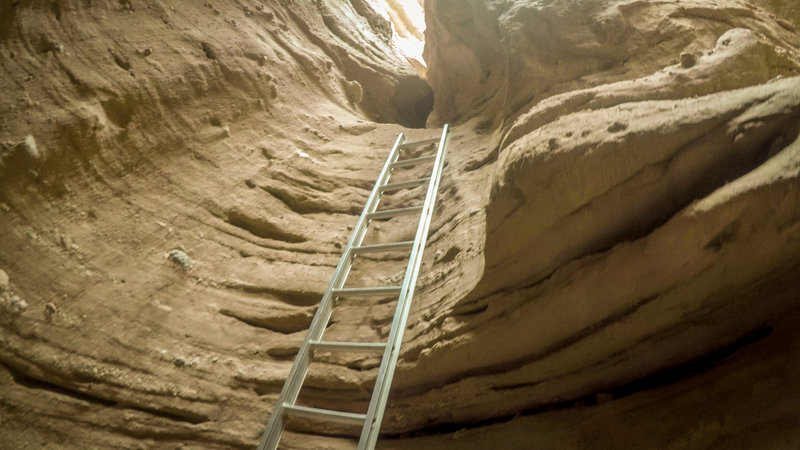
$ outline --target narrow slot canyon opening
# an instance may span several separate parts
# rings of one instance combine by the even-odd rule
[[[427,119],[433,108],[434,95],[433,91],[425,79],[427,67],[423,56],[425,27],[424,0],[369,0],[371,7],[390,24],[392,33],[391,40],[393,47],[416,70],[416,75],[410,75],[402,77],[395,87],[391,102],[396,111],[398,124],[412,128],[425,128]]]
[[[425,40],[424,34],[426,26],[423,0],[369,0],[376,11],[389,21],[393,30],[392,41],[396,47],[412,64],[423,77],[427,66],[423,55]]]

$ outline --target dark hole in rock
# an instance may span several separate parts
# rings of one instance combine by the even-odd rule
[[[101,104],[109,120],[116,125],[123,128],[127,127],[130,122],[131,122],[133,114],[131,107],[128,103],[120,99],[113,98],[105,101],[101,101]]]
[[[396,86],[392,100],[397,112],[397,122],[401,125],[412,128],[424,128],[426,124],[428,116],[433,108],[434,97],[433,92],[429,85],[421,78],[417,76],[408,76],[401,79]]]

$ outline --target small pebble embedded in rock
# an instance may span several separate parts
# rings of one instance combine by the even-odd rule
[[[193,262],[189,256],[183,251],[178,249],[174,249],[168,254],[168,258],[172,261],[184,267],[192,267]]]
[[[611,126],[609,126],[607,130],[610,132],[615,133],[627,129],[627,124],[622,123],[618,122],[614,122]]]
[[[10,310],[15,314],[21,314],[26,311],[28,307],[28,303],[24,300],[17,296],[13,296],[11,305]]]
[[[56,305],[52,302],[49,302],[45,304],[45,306],[44,313],[45,311],[45,316],[48,320],[53,318],[58,313],[58,309]]]

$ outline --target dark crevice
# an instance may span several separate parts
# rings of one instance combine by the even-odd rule
[[[132,120],[133,116],[133,110],[130,104],[124,99],[117,97],[114,97],[100,102],[106,116],[112,123],[121,128],[126,128]]]
[[[295,194],[284,188],[268,185],[260,186],[260,188],[286,205],[289,209],[298,214],[326,213],[331,214],[335,213],[356,215],[361,212],[361,207],[355,204],[351,206],[343,208],[338,208],[331,201],[327,202],[321,198],[317,199],[311,198],[301,193]],[[348,194],[342,194],[343,197]]]
[[[73,398],[82,401],[106,407],[112,407],[118,404],[116,401],[110,400],[50,382],[41,380],[30,376],[8,366],[4,364],[0,364],[4,368],[11,374],[14,380],[19,385],[31,389],[41,390]]]
[[[460,305],[454,308],[452,312],[448,315],[453,317],[474,315],[479,314],[485,312],[488,308],[488,303],[471,303],[466,305]]]
[[[136,405],[119,405],[134,410],[139,411],[161,417],[169,420],[193,424],[200,424],[210,421],[207,416],[189,411],[182,410],[175,408],[166,407],[162,409],[147,408]]]
[[[18,2],[4,1],[0,3],[0,43],[8,40],[11,36],[16,34],[17,28],[14,26],[17,22],[17,14]]]
[[[733,221],[727,225],[708,242],[704,247],[704,249],[718,252],[727,244],[734,240],[738,231],[739,225],[739,221]]]
[[[115,400],[111,400],[71,388],[47,381],[32,377],[4,364],[0,364],[5,369],[10,373],[16,384],[31,389],[36,389],[49,392],[96,405],[108,408],[115,408],[130,409],[144,412],[165,418],[170,420],[195,424],[206,422],[210,419],[204,415],[168,407],[161,409],[145,408],[137,405],[125,404]]]
[[[171,420],[196,424],[206,422],[210,419],[203,415],[174,408],[166,407],[161,410],[133,405],[111,400],[61,385],[32,377],[4,364],[0,364],[5,369],[10,373],[16,384],[29,389],[35,389],[49,392],[96,405],[109,408],[119,408],[136,410],[144,412]]]
[[[280,394],[284,383],[282,382],[271,383],[265,382],[253,381],[248,387],[250,388],[259,396],[278,394]],[[296,354],[291,356],[292,360]]]
[[[226,235],[239,239],[265,250],[274,250],[283,251],[291,249],[292,252],[303,254],[323,255],[323,254],[340,256],[341,252],[325,252],[317,249],[298,247],[291,248],[291,243],[284,245],[266,243],[257,239],[251,239],[242,235],[241,233],[234,231],[229,227],[206,223],[201,221],[205,225],[209,226],[214,230]],[[327,264],[309,264],[312,266],[322,266],[335,268],[335,265]],[[219,245],[236,250],[232,247],[224,242],[216,241]],[[274,261],[274,258],[267,257],[262,255],[261,258],[268,261]],[[222,218],[212,212],[211,214],[218,218]],[[258,237],[251,234],[255,238]],[[272,241],[275,242],[282,242],[280,241]]]
[[[236,210],[230,210],[225,215],[225,219],[229,224],[242,229],[256,236],[267,239],[271,239],[291,243],[301,243],[308,240],[303,237],[286,231],[264,219],[254,217]]]
[[[771,327],[765,327],[756,329],[746,333],[729,345],[710,352],[688,363],[668,368],[651,374],[629,383],[577,398],[559,402],[541,405],[509,415],[467,423],[462,422],[441,424],[417,431],[395,435],[382,435],[387,439],[402,439],[414,437],[445,434],[467,429],[475,429],[508,422],[519,417],[530,416],[555,411],[579,407],[592,406],[628,396],[645,391],[661,388],[704,373],[720,364],[740,350],[771,335],[773,331]],[[528,383],[517,386],[509,386],[504,389],[510,389],[527,387]]]
[[[204,53],[208,59],[216,60],[218,57],[218,53],[214,46],[208,42],[201,42],[201,48]]]
[[[252,294],[264,294],[272,296],[279,300],[291,305],[304,307],[317,305],[323,294],[320,292],[313,292],[290,290],[283,290],[264,286],[260,286],[234,282],[227,282],[222,285],[229,289],[233,289]]]
[[[284,334],[291,334],[308,329],[313,318],[307,311],[298,311],[289,315],[277,317],[262,317],[243,314],[234,310],[224,308],[220,310],[220,314],[236,319],[250,326]]]
[[[335,212],[326,207],[326,205],[321,202],[315,202],[305,198],[297,198],[301,196],[291,194],[287,189],[271,186],[260,186],[263,190],[286,205],[289,209],[298,214],[325,213],[331,213]]]
[[[115,63],[122,69],[127,71],[131,69],[131,65],[128,59],[121,55],[115,51],[111,51],[111,55]]]
[[[669,385],[689,377],[700,374],[714,367],[741,349],[771,335],[773,331],[770,326],[749,331],[729,345],[711,352],[685,364],[660,371],[622,386],[616,387],[610,391],[614,398],[620,398],[643,391]]]

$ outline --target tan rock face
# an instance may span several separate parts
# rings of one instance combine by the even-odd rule
[[[10,448],[252,447],[261,433],[330,275],[391,143],[401,130],[421,139],[439,132],[402,128],[456,122],[439,202],[384,426],[383,448],[795,448],[800,440],[798,313],[800,258],[800,10],[791,0],[691,2],[609,1],[426,1],[428,86],[390,43],[388,23],[364,2],[109,2],[7,2],[0,6],[0,331],[0,440]],[[321,355],[312,366],[302,400],[317,406],[348,410],[364,409],[378,360]],[[374,341],[386,338],[393,310],[392,301],[337,304],[326,338]],[[360,260],[350,279],[352,286],[396,284],[405,266],[402,255]],[[353,439],[287,433],[287,444],[301,448],[347,448]],[[368,242],[407,240],[409,219],[398,218],[371,229]],[[385,207],[409,206],[414,192],[387,197]]]
[[[679,63],[681,52],[699,56],[713,49],[714,43],[723,33],[734,28],[747,28],[768,44],[762,51],[752,54],[740,53],[738,58],[750,58],[767,62],[737,66],[740,73],[713,72],[723,78],[717,82],[716,90],[727,88],[724,78],[750,78],[749,85],[756,82],[754,71],[761,72],[759,80],[763,81],[779,74],[789,75],[797,64],[797,34],[783,16],[796,20],[796,4],[776,1],[757,7],[747,2],[733,0],[716,2],[694,1],[676,3],[592,0],[583,1],[485,2],[476,0],[461,2],[426,1],[428,21],[426,56],[429,66],[428,78],[436,94],[436,105],[430,121],[434,123],[471,117],[480,110],[492,121],[509,121],[530,108],[531,104],[556,94],[654,74],[663,69],[679,79],[683,74],[667,68]],[[700,83],[701,79],[686,77],[682,82]],[[682,95],[697,95],[684,91]]]

